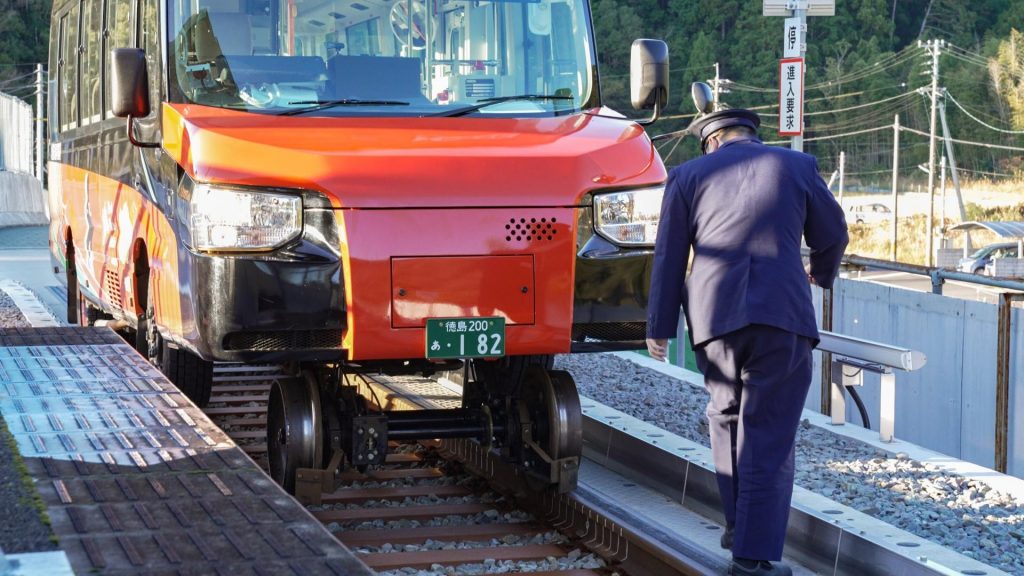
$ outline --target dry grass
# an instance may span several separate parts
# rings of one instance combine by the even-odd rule
[[[1024,182],[975,180],[961,183],[967,221],[1024,221]],[[897,238],[897,261],[925,265],[927,261],[927,227],[928,195],[924,193],[900,193]],[[850,243],[845,253],[890,260],[892,251],[892,232],[891,221],[877,224],[849,224]],[[879,202],[891,207],[891,195],[872,194],[868,195],[847,195],[843,200],[844,207],[865,202]],[[960,223],[959,211],[953,190],[947,189],[946,226],[953,226]],[[974,247],[1000,241],[998,237],[988,232],[971,232],[971,242]],[[941,205],[937,194],[935,213],[936,222],[934,247],[939,248],[941,243]],[[963,237],[962,233],[951,233],[948,240],[951,246],[962,246]]]

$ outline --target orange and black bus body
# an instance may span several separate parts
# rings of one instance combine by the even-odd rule
[[[200,403],[209,395],[208,375],[211,361],[397,366],[476,357],[542,357],[574,351],[636,346],[643,338],[648,275],[666,171],[642,127],[602,105],[589,5],[578,0],[54,0],[49,69],[49,182],[52,254],[68,278],[69,320],[89,323],[102,318],[126,334]],[[470,334],[470,350],[451,350],[457,334]],[[489,332],[472,332],[473,319],[486,319]],[[431,335],[431,319],[448,340]]]

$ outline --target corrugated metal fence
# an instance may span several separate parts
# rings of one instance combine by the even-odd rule
[[[33,142],[34,138],[33,111],[31,106],[18,98],[4,93],[0,93],[0,170],[26,174],[32,174],[34,166],[33,157]]]
[[[898,372],[895,429],[896,437],[955,457],[989,467],[995,464],[998,309],[996,305],[919,292],[862,281],[839,279],[833,290],[833,332],[919,350],[927,354],[927,364],[921,370],[909,373]],[[1007,473],[1024,478],[1024,309],[1012,308],[1010,329],[1009,410]],[[869,411],[873,427],[878,430],[879,376],[866,373],[863,387],[858,390]],[[816,383],[812,386],[806,408],[820,410],[820,386]],[[847,422],[860,423],[860,418],[852,402],[847,403]]]

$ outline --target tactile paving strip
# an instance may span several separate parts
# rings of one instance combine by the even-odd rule
[[[228,437],[167,380],[108,328],[0,329],[0,408],[45,503],[55,532],[76,573],[133,574],[255,574],[366,575],[373,574],[298,503],[282,491]]]

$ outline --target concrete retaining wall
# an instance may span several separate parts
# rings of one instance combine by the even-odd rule
[[[833,293],[833,332],[918,350],[927,354],[927,364],[920,370],[908,373],[897,371],[895,433],[897,437],[960,459],[991,468],[995,462],[996,383],[998,323],[996,305],[965,300],[850,279],[837,279]],[[1008,474],[1024,479],[1024,327],[1024,309],[1014,307],[1011,318],[1010,383],[1008,447]],[[857,390],[867,407],[873,429],[877,431],[879,420],[879,376],[865,373],[863,386]],[[816,365],[815,378],[805,407],[814,410],[820,409],[820,371]],[[860,423],[860,417],[853,402],[847,398],[847,422]],[[815,300],[821,302],[821,291],[815,287]]]
[[[30,175],[4,171],[0,171],[0,227],[35,225],[45,225],[48,221],[45,204],[45,194],[38,180]]]

